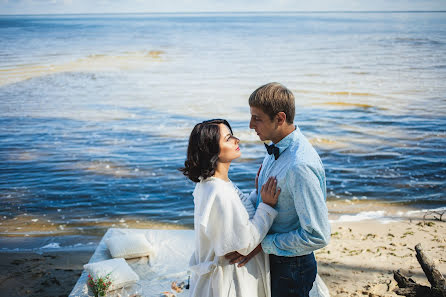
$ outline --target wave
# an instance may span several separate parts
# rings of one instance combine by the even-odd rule
[[[383,96],[377,94],[366,92],[343,91],[326,91],[314,90],[296,89],[292,89],[293,93],[298,94],[296,93],[307,94],[321,94],[331,96],[345,96],[352,97],[350,96],[363,97],[381,97]],[[369,74],[366,72],[357,72],[354,74]]]
[[[333,96],[367,96],[365,97],[377,96],[376,94],[370,93],[355,92],[345,91],[338,91],[336,92],[326,92],[326,94]]]
[[[384,224],[400,221],[406,219],[424,219],[425,215],[429,215],[428,219],[435,218],[439,218],[441,213],[443,213],[446,211],[446,207],[440,207],[428,209],[410,210],[406,208],[400,207],[400,211],[396,208],[391,211],[376,210],[370,211],[363,211],[358,213],[352,214],[344,214],[340,215],[337,219],[330,220],[331,223],[342,222],[358,222],[368,220],[373,220],[378,222]],[[371,206],[371,202],[364,202]]]
[[[47,154],[43,152],[35,150],[26,150],[14,148],[15,149],[12,149],[7,152],[9,156],[9,160],[14,161],[34,161],[46,156]]]
[[[244,130],[234,129],[234,135],[238,138],[240,139],[241,143],[246,144],[248,143],[253,144],[263,145],[261,140],[260,140],[258,136],[254,130],[250,130],[242,129]]]
[[[335,150],[349,147],[349,144],[347,143],[322,137],[312,137],[314,138],[309,138],[310,143],[316,147],[320,149],[329,150]]]
[[[17,67],[4,69],[0,69],[0,86],[18,82],[37,77],[53,74],[67,72],[87,72],[110,71],[130,70],[143,69],[155,61],[163,61],[164,59],[165,52],[158,50],[153,50],[151,51],[125,52],[117,55],[98,54],[94,54],[78,59],[74,61],[60,64],[36,65],[24,65]]]
[[[367,220],[375,220],[381,223],[385,224],[398,221],[401,220],[396,218],[387,216],[385,211],[364,211],[366,212],[361,212],[357,214],[351,215],[342,215],[336,220],[332,220],[330,221],[331,223],[336,222],[357,222]]]
[[[124,165],[109,161],[81,161],[74,164],[75,169],[79,169],[96,174],[101,175],[117,177],[133,178],[139,177],[150,174],[148,172],[144,172],[137,168],[131,168]]]
[[[339,127],[341,132],[343,132],[344,136],[335,135],[329,136],[306,133],[311,144],[320,149],[341,153],[352,155],[358,154],[362,155],[366,155],[370,153],[368,146],[373,145],[387,145],[392,146],[393,142],[386,139],[382,139],[374,137],[369,137],[360,130],[354,131],[356,130],[343,129],[343,127]],[[333,140],[334,137],[337,140]],[[394,143],[399,144],[397,142]]]
[[[325,102],[324,105],[330,105],[344,107],[351,107],[367,109],[372,108],[376,108],[375,106],[368,104],[357,103],[341,102]]]
[[[352,74],[361,75],[367,75],[372,73],[370,72],[360,71],[358,72],[352,72]]]
[[[96,237],[92,238],[91,236],[87,237],[77,236],[59,236],[55,237],[51,236],[52,237],[28,238],[25,245],[22,240],[18,242],[11,238],[0,238],[0,242],[4,245],[0,249],[1,252],[33,252],[39,254],[48,252],[74,251],[94,251],[98,244],[100,237]]]
[[[398,37],[394,39],[394,42],[399,43],[414,45],[439,45],[444,44],[440,41],[439,41],[427,38],[416,38],[402,37]]]
[[[43,249],[59,249],[60,247],[60,243],[54,242],[49,244],[48,244],[40,248]]]
[[[433,212],[446,212],[446,207],[437,207],[439,208],[428,209],[416,210],[407,212],[407,215],[411,215],[424,213]]]

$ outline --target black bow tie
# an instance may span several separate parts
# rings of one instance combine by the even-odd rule
[[[274,154],[275,160],[277,160],[278,159],[280,155],[280,151],[279,148],[274,145],[275,144],[267,145],[265,142],[264,144],[265,146],[269,155]]]

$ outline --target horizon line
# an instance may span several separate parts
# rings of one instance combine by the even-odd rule
[[[287,11],[283,11],[277,10],[279,11],[195,11],[197,12],[189,11],[177,11],[173,12],[164,11],[142,12],[99,12],[95,13],[87,12],[54,13],[18,14],[13,13],[9,14],[0,14],[0,16],[37,16],[60,15],[116,15],[131,14],[135,15],[154,14],[225,14],[232,13],[236,14],[251,13],[265,13],[263,14],[274,13],[288,14],[297,13],[445,13],[446,10],[322,10],[318,11],[318,10]]]

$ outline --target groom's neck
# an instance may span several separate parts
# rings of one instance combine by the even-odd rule
[[[277,129],[277,133],[276,134],[271,141],[275,144],[276,144],[282,140],[284,138],[290,134],[294,131],[296,127],[295,128],[294,124],[285,124]]]

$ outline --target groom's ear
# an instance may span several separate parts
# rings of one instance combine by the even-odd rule
[[[283,125],[286,121],[286,114],[283,112],[279,112],[276,116],[277,125],[279,126]]]

